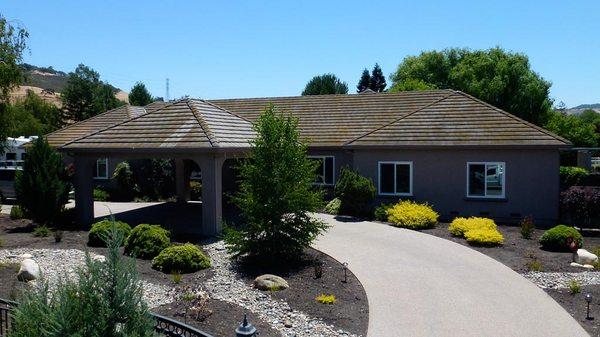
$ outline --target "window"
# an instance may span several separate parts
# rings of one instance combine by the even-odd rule
[[[97,159],[96,164],[94,168],[94,173],[93,177],[96,179],[108,179],[108,159],[106,158],[99,158],[101,159]]]
[[[16,153],[6,153],[6,160],[16,160]]]
[[[412,162],[379,162],[379,174],[378,185],[379,195],[412,196]]]
[[[335,182],[335,161],[334,156],[309,156],[309,158],[318,162],[318,165],[316,169],[315,185],[333,185]]]
[[[467,165],[467,197],[492,198],[505,198],[505,163],[499,162],[469,162]]]

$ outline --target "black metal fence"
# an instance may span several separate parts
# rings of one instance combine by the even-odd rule
[[[211,335],[186,324],[180,322],[176,320],[153,313],[151,313],[155,321],[154,329],[160,336],[175,337],[212,337]],[[7,336],[8,331],[11,327],[11,322],[10,311],[17,306],[16,302],[0,299],[0,337],[4,337]]]

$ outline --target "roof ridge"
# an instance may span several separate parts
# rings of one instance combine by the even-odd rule
[[[477,102],[495,110],[525,125],[535,129],[547,135],[563,142],[568,145],[573,145],[570,141],[547,130],[541,127],[527,121],[490,104],[469,94],[465,93],[461,91],[456,91],[456,93],[460,94]]]
[[[215,101],[226,101],[249,100],[258,100],[281,99],[287,99],[304,98],[308,99],[315,98],[319,98],[323,99],[335,97],[364,97],[366,96],[359,93],[353,93],[351,94],[335,94],[313,95],[280,96],[262,97],[229,98],[225,98],[209,99],[208,101],[214,102]],[[430,89],[428,90],[399,91],[395,92],[377,92],[371,96],[384,95],[404,95],[418,93],[430,93],[451,92],[455,90],[449,89]]]
[[[218,140],[212,132],[212,131],[202,115],[194,104],[189,102],[194,100],[192,99],[186,99],[186,103],[192,112],[192,113],[198,122],[200,126],[206,135],[211,145],[211,146],[216,147],[218,146],[219,142]]]
[[[343,144],[342,146],[348,145],[358,140],[378,131],[399,121],[407,117],[427,108],[436,104],[457,93],[453,90],[445,89],[445,91],[450,91],[450,93],[443,97],[425,105],[417,109],[391,121],[391,122],[384,124],[362,135],[348,141]]]
[[[90,137],[99,133],[113,128],[117,126],[119,126],[130,121],[132,121],[142,117],[162,110],[170,106],[180,102],[181,100],[176,100],[178,101],[174,101],[170,104],[165,105],[163,108],[149,112],[144,113],[139,115],[117,123],[88,134],[85,135],[72,140],[61,145],[59,148],[62,148],[75,142]]]
[[[199,100],[209,105],[224,111],[234,116],[239,118],[252,124],[252,121],[242,116],[227,109],[220,107],[220,106],[209,101],[204,99],[197,99],[195,100]]]

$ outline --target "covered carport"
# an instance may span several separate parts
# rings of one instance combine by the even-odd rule
[[[68,142],[57,148],[74,159],[75,172],[74,180],[76,217],[81,224],[89,224],[94,220],[93,181],[93,170],[97,158],[123,158],[127,159],[154,158],[174,159],[176,169],[176,192],[178,202],[186,202],[189,198],[189,181],[190,163],[195,162],[201,170],[202,182],[202,216],[198,215],[197,227],[186,229],[186,232],[207,235],[214,235],[220,233],[222,229],[224,164],[227,159],[243,157],[250,148],[249,141],[254,137],[251,122],[237,115],[202,100],[192,99],[182,99],[157,110],[148,112],[101,129]],[[224,179],[234,179],[229,174]]]

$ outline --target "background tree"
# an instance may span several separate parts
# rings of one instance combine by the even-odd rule
[[[129,104],[139,106],[144,106],[150,104],[153,100],[151,95],[144,84],[141,82],[137,82],[133,87],[130,92],[128,97],[129,99]]]
[[[391,77],[393,82],[390,91],[433,89],[451,89],[460,90],[535,124],[542,125],[549,117],[552,110],[552,101],[549,97],[549,90],[551,83],[545,80],[531,69],[528,58],[524,54],[507,52],[500,48],[494,48],[487,50],[472,51],[467,49],[452,49],[424,52],[417,56],[410,56],[405,58]]]
[[[369,88],[371,80],[371,76],[369,71],[365,68],[363,71],[360,79],[357,86],[357,92],[360,93]]]
[[[248,159],[242,162],[240,169],[240,190],[233,200],[242,212],[246,225],[240,229],[226,228],[225,241],[229,250],[235,255],[259,256],[265,259],[273,261],[289,260],[299,257],[303,250],[326,228],[325,224],[310,217],[309,212],[315,211],[322,203],[322,193],[314,189],[315,172],[317,163],[307,158],[307,144],[300,140],[297,128],[297,120],[290,115],[283,115],[270,105],[262,114],[254,126],[257,136],[251,143],[252,149]]]
[[[599,113],[592,109],[585,109],[579,116],[579,117],[584,123],[593,124],[596,130],[596,133],[600,134],[600,113]]]
[[[96,115],[99,113],[115,108],[123,104],[115,96],[115,89],[108,84],[101,81],[99,73],[81,63],[73,72],[69,73],[67,82],[61,96],[66,114],[68,118],[74,121],[80,121]]]
[[[22,171],[17,171],[15,177],[15,187],[18,204],[31,215],[33,221],[40,225],[52,224],[57,218],[68,201],[68,194],[70,190],[70,185],[67,181],[67,174],[61,156],[57,151],[53,149],[43,137],[39,137],[28,151],[27,156],[24,162]]]
[[[376,63],[373,69],[369,84],[369,88],[375,92],[383,92],[385,89],[387,85],[385,77],[379,65]]]
[[[559,111],[555,111],[550,114],[548,122],[543,126],[548,130],[572,142],[575,147],[594,147],[598,145],[599,138],[594,124],[583,121],[579,116],[573,115],[569,115]]]
[[[16,102],[8,107],[8,116],[9,130],[8,135],[12,137],[39,135],[43,135],[61,128],[63,124],[63,116],[62,111],[53,104],[47,102],[40,97],[31,90],[28,90],[25,98]]]
[[[25,29],[11,24],[0,14],[0,142],[0,154],[4,153],[5,147],[4,140],[8,135],[9,128],[8,107],[8,101],[11,91],[22,82],[23,78],[19,65],[22,61],[22,54],[26,47],[26,41],[29,35]]]
[[[325,74],[323,75],[315,76],[306,84],[305,88],[302,93],[302,95],[315,95],[338,94],[348,94],[348,87],[346,83],[342,81],[332,74]]]

